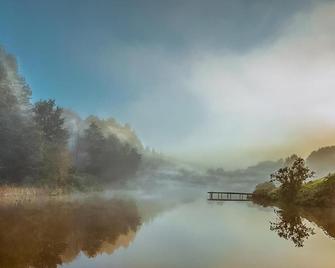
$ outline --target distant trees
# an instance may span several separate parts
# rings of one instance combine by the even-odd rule
[[[310,170],[306,165],[305,167],[305,160],[299,157],[294,160],[292,165],[281,168],[271,175],[271,181],[280,183],[280,193],[285,200],[293,200],[296,196],[304,181],[314,176],[314,172]]]
[[[40,175],[39,173],[40,182],[50,185],[65,186],[71,182],[72,178],[70,172],[72,168],[82,174],[88,174],[94,176],[89,178],[97,183],[108,183],[122,180],[129,176],[133,175],[137,171],[141,158],[141,156],[135,148],[127,143],[121,142],[116,136],[109,132],[104,133],[97,123],[104,124],[95,116],[95,122],[91,122],[89,126],[80,133],[76,144],[72,149],[73,151],[71,155],[68,144],[69,133],[66,128],[63,116],[63,109],[57,106],[54,100],[38,101],[33,108],[34,116],[33,118],[41,136],[41,142],[42,160],[39,167]],[[95,183],[86,181],[85,183]]]
[[[270,199],[270,193],[276,189],[276,188],[273,182],[263,182],[265,183],[261,183],[257,185],[256,186],[255,190],[253,193],[255,198],[260,199]]]
[[[106,183],[110,182],[117,181],[135,173],[139,165],[141,158],[141,156],[135,148],[126,143],[122,143],[115,135],[110,134],[104,135],[101,129],[97,125],[93,121],[80,138],[78,146],[79,155],[78,164],[78,169],[95,176],[102,182]]]

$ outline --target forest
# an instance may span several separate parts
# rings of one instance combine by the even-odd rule
[[[38,101],[34,103],[30,100],[33,92],[23,77],[19,74],[17,61],[14,56],[6,52],[4,48],[0,48],[0,179],[0,183],[8,185],[28,185],[67,188],[84,189],[85,187],[96,186],[112,183],[120,183],[135,174],[141,161],[140,142],[132,131],[129,125],[121,125],[112,119],[101,119],[96,116],[91,116],[82,121],[75,113],[58,106],[55,100],[51,99]],[[130,136],[123,139],[112,131],[108,131],[112,125]]]

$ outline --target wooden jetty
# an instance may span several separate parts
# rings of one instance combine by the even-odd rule
[[[209,201],[251,201],[253,195],[252,193],[238,192],[208,192],[209,195],[208,198]]]

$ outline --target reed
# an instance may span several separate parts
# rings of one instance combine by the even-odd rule
[[[27,186],[19,186],[4,185],[0,186],[0,203],[3,204],[17,204],[23,202],[30,202],[45,198],[49,196],[50,196],[50,192],[51,191],[46,188],[42,188]]]

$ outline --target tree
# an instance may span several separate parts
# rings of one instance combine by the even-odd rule
[[[105,147],[105,139],[100,128],[94,123],[91,123],[89,127],[85,130],[84,135],[80,140],[79,146],[82,146],[78,150],[82,153],[79,155],[83,156],[84,160],[82,160],[82,169],[86,172],[95,175],[100,175],[102,171],[103,167],[103,162]]]
[[[33,110],[34,112],[34,118],[42,137],[42,160],[40,166],[40,181],[49,185],[56,186],[66,186],[71,165],[71,160],[69,151],[67,147],[68,138],[69,136],[67,131],[64,126],[64,120],[62,116],[62,109],[56,105],[54,100],[49,100],[45,101],[40,101],[36,103]]]
[[[80,138],[78,146],[78,160],[76,164],[78,169],[89,174],[96,176],[100,181],[105,183],[119,181],[127,177],[132,175],[137,171],[141,158],[140,154],[138,153],[136,149],[127,143],[122,143],[115,135],[108,133],[103,133],[102,129],[94,122],[91,122],[89,126],[85,131],[83,136]]]
[[[254,197],[257,199],[270,199],[270,194],[273,190],[277,189],[276,188],[273,182],[263,182],[265,183],[261,183],[257,185],[256,186],[255,190],[253,193]]]
[[[7,183],[21,183],[29,178],[33,178],[36,174],[36,171],[40,155],[39,139],[39,135],[32,118],[32,113],[30,101],[31,90],[22,77],[18,74],[18,70],[15,58],[7,53],[0,46],[0,181]]]
[[[284,198],[286,200],[292,200],[296,198],[297,193],[301,187],[304,181],[314,176],[314,172],[310,170],[306,165],[305,167],[305,162],[303,158],[298,157],[293,163],[292,165],[281,168],[277,171],[271,175],[271,181],[280,183],[280,193]]]
[[[298,155],[294,154],[292,154],[292,155],[284,159],[284,165],[287,166],[291,166],[299,157]]]
[[[62,116],[63,109],[55,105],[55,100],[48,100],[46,101],[40,101],[36,103],[33,110],[34,112],[34,119],[38,126],[39,126],[45,140],[50,143],[62,145],[66,145],[69,137],[68,133],[64,126],[64,119]]]

